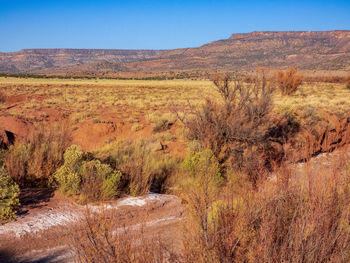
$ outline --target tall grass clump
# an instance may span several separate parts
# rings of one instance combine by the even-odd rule
[[[195,262],[192,260],[198,260],[198,262],[206,258],[210,263],[211,257],[210,248],[212,244],[213,238],[211,231],[213,221],[210,217],[210,212],[212,211],[220,189],[220,185],[222,182],[222,178],[219,164],[213,154],[210,150],[204,150],[200,152],[191,152],[183,162],[183,170],[186,174],[179,181],[177,187],[179,194],[186,203],[189,213],[188,225],[185,225],[184,235],[188,238],[184,240],[184,247],[189,246],[191,242],[195,242],[195,245],[191,245],[192,249],[188,255],[186,250],[184,254],[187,260],[186,262]],[[195,254],[195,258],[191,256]]]
[[[70,131],[67,125],[63,125],[59,126],[53,126],[47,129],[40,127],[34,132],[28,142],[23,142],[17,141],[14,145],[10,147],[6,155],[4,162],[9,175],[13,180],[21,186],[40,185],[46,185],[50,177],[63,162],[63,154],[65,150],[70,144]]]
[[[151,190],[155,192],[163,192],[167,186],[166,180],[176,171],[179,160],[175,158],[166,155],[162,155],[155,152],[150,142],[145,140],[138,140],[134,142],[124,141],[121,140],[110,143],[95,153],[98,158],[111,165],[115,169],[120,170],[122,174],[122,184],[126,192],[134,196],[145,194]]]

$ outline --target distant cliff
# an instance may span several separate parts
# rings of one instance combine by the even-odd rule
[[[335,31],[297,31],[275,32],[271,31],[234,34],[228,39],[215,41],[197,48],[192,48],[169,50],[114,50],[92,49],[33,49],[7,53],[0,53],[0,72],[14,73],[67,72],[115,72],[155,71],[198,70],[224,70],[253,69],[260,65],[274,68],[285,67],[293,65],[301,69],[316,70],[350,70],[350,30],[337,30]]]

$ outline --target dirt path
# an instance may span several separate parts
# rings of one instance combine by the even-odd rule
[[[126,197],[113,202],[83,206],[79,206],[59,197],[55,196],[48,201],[35,208],[31,209],[29,213],[21,216],[15,221],[0,226],[0,262],[73,262],[72,255],[68,247],[60,237],[60,231],[65,228],[74,225],[78,220],[83,219],[86,212],[99,213],[106,211],[114,211],[117,215],[120,226],[114,230],[118,232],[128,229],[133,231],[137,231],[144,227],[152,231],[162,231],[170,234],[171,231],[176,229],[178,223],[182,218],[183,209],[180,200],[176,196],[159,194],[149,194],[141,197]]]

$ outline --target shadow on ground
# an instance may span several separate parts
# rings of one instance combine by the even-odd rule
[[[20,257],[18,257],[13,253],[9,251],[4,250],[0,250],[0,262],[3,263],[61,263],[68,262],[64,259],[66,259],[66,251],[62,250],[54,252],[52,254],[44,256],[35,256],[35,258],[30,258],[24,259]]]

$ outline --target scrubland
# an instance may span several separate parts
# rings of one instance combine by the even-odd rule
[[[0,108],[4,126],[8,123],[23,124],[29,130],[24,132],[19,129],[14,142],[3,144],[0,156],[0,216],[5,224],[20,212],[21,191],[29,187],[40,187],[65,195],[70,202],[82,205],[113,200],[126,196],[139,196],[152,192],[172,194],[180,198],[185,211],[176,228],[176,234],[154,235],[148,232],[146,224],[137,229],[125,228],[122,232],[117,224],[119,216],[106,211],[98,215],[88,213],[75,227],[61,230],[62,237],[70,246],[78,262],[342,262],[350,262],[350,183],[349,154],[341,147],[350,142],[350,91],[348,83],[308,82],[290,80],[287,72],[281,72],[272,79],[260,74],[250,80],[217,74],[212,80],[161,80],[157,81],[94,79],[29,79],[6,77],[0,78]],[[306,161],[318,154],[332,150],[343,151],[325,170],[305,169],[301,172],[295,172],[296,161]],[[290,88],[284,89],[285,83],[292,83]],[[310,137],[316,146],[310,147]]]

